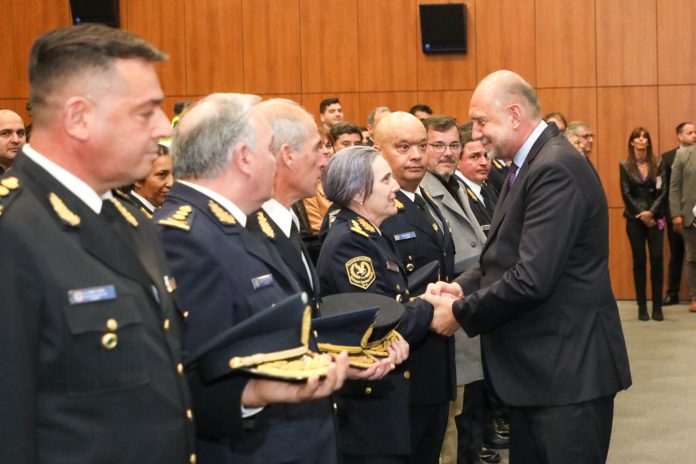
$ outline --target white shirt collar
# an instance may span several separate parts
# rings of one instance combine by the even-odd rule
[[[464,176],[462,174],[462,177],[464,181],[468,188],[470,188],[476,195],[480,200],[481,196],[481,185],[478,184],[470,180]]]
[[[81,200],[92,210],[98,215],[101,210],[103,200],[110,199],[113,197],[111,191],[107,191],[100,197],[95,190],[82,180],[35,150],[28,144],[23,145],[23,151],[26,156],[45,170],[68,190]]]
[[[547,123],[542,120],[531,133],[517,152],[513,158],[513,162],[518,168],[522,167],[533,145],[541,134],[547,127]]]
[[[247,218],[246,214],[231,201],[218,193],[206,187],[187,181],[178,180],[177,182],[179,182],[205,195],[214,200],[218,203],[231,214],[232,214],[237,221],[242,227],[246,227]]]
[[[297,220],[293,211],[287,208],[276,200],[274,199],[270,199],[263,204],[262,208],[270,217],[287,237],[290,237],[292,224],[294,221],[299,230],[298,220]]]
[[[415,194],[418,193],[421,197],[425,198],[425,193],[421,185],[420,187],[420,184],[417,188],[416,192],[410,192],[406,190],[402,189],[400,191],[404,194],[413,202],[415,202]]]
[[[150,213],[154,213],[156,207],[150,202],[145,198],[138,194],[135,190],[131,190],[131,192],[130,193],[140,201]]]

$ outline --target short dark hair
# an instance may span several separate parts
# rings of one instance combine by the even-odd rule
[[[180,115],[192,102],[193,101],[186,99],[188,100],[181,100],[176,102],[174,106],[174,112],[176,115]]]
[[[409,114],[410,112],[413,116],[418,111],[424,112],[432,116],[433,112],[433,111],[431,107],[426,104],[419,103],[412,106],[409,110]]]
[[[449,116],[437,115],[438,116],[433,116],[423,121],[425,127],[427,132],[431,130],[439,132],[445,132],[453,128],[457,128],[457,124],[455,119]]]
[[[339,98],[335,97],[331,97],[329,98],[323,99],[320,103],[319,110],[322,115],[330,105],[335,104],[340,104]]]
[[[46,97],[61,88],[69,78],[91,72],[107,73],[113,70],[115,59],[140,59],[150,62],[164,61],[167,56],[144,40],[126,31],[96,24],[85,24],[51,31],[39,37],[34,43],[31,50],[29,60],[30,101],[34,112],[39,114],[46,103]]]
[[[678,135],[682,133],[684,129],[685,126],[689,124],[693,124],[689,121],[685,121],[680,123],[676,126],[676,134]]]
[[[551,112],[546,114],[543,118],[544,122],[548,122],[548,120],[552,118],[561,121],[567,128],[568,124],[568,123],[566,119],[562,113],[558,112]]]
[[[351,122],[343,121],[333,125],[329,131],[331,137],[335,142],[341,135],[348,134],[355,134],[359,135],[362,140],[362,133],[361,128]]]
[[[472,132],[471,130],[461,129],[461,127],[459,131],[460,137],[460,141],[462,145],[463,146],[472,141],[473,141],[473,137]]]

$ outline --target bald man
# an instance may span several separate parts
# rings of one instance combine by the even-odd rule
[[[21,150],[26,141],[26,135],[25,126],[20,116],[16,113],[10,110],[4,109],[0,109],[0,175],[10,169],[17,155]]]
[[[469,113],[473,123],[473,137],[497,158],[511,161],[510,172],[499,199],[478,265],[461,275],[451,284],[440,283],[430,287],[425,298],[436,306],[432,325],[439,333],[450,334],[462,327],[470,337],[481,334],[484,365],[488,380],[501,400],[510,406],[510,463],[572,464],[605,462],[610,441],[615,393],[631,385],[628,359],[616,302],[611,290],[608,266],[608,213],[605,195],[595,171],[554,126],[543,123],[535,90],[517,74],[509,71],[498,71],[483,79],[472,96]]]

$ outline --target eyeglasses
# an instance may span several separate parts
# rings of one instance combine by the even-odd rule
[[[444,153],[448,147],[453,154],[458,154],[462,152],[463,146],[458,142],[454,142],[449,145],[442,143],[433,143],[435,144],[427,143],[431,146],[434,153],[439,154]]]
[[[425,153],[428,144],[426,142],[411,144],[403,142],[404,143],[397,143],[394,147],[398,153],[403,154],[408,153],[411,148],[415,146],[420,153]]]

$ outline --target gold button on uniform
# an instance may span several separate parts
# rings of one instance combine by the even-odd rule
[[[118,323],[116,319],[111,318],[106,321],[106,326],[108,330],[112,331],[116,331],[118,328]]]
[[[182,363],[178,363],[177,366],[177,372],[181,375],[182,375],[184,371],[184,367]]]
[[[372,393],[372,388],[370,387],[366,387],[365,389],[365,393],[369,395],[370,394]]]
[[[191,409],[187,409],[186,412],[186,416],[189,421],[192,421],[193,419],[193,413]]]
[[[338,408],[337,402],[336,404],[334,401],[333,405],[333,409],[336,411]]]
[[[409,379],[411,378],[411,374],[410,371],[406,370],[407,371],[404,371],[403,375],[405,379]]]
[[[187,319],[189,316],[189,312],[190,311],[186,310],[184,312],[183,310],[183,314],[182,312],[184,318]]]
[[[163,322],[163,327],[165,331],[168,331],[170,328],[170,321],[169,319],[165,319]]]
[[[117,347],[118,342],[118,337],[116,334],[112,333],[107,333],[102,336],[101,341],[102,347],[108,350],[111,350]]]
[[[196,464],[197,460],[196,454],[194,453],[193,452],[190,456],[189,461],[190,464]]]

